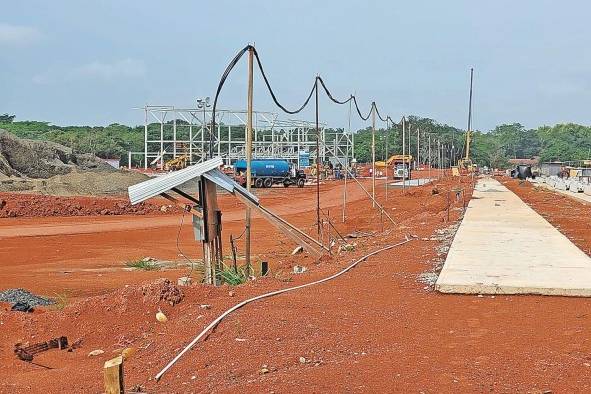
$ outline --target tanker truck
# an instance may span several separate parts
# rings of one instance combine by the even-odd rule
[[[271,187],[275,184],[283,184],[284,187],[288,187],[291,185],[296,185],[300,188],[304,186],[306,176],[303,170],[296,169],[294,165],[290,165],[286,160],[276,159],[256,159],[251,161],[251,172],[252,186],[259,188],[267,188]],[[246,160],[239,160],[234,163],[235,180],[246,188]]]

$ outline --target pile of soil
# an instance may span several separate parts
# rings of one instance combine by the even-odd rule
[[[73,153],[72,149],[53,142],[22,139],[0,129],[0,192],[31,192],[55,195],[94,195],[125,194],[129,186],[149,178],[145,175],[134,172],[118,170],[91,154],[79,154]]]
[[[122,215],[126,214],[139,215],[158,213],[166,213],[177,212],[179,208],[165,204],[164,199],[160,205],[156,199],[151,203],[142,203],[132,206],[127,198],[119,197],[71,197],[16,193],[0,193],[0,218],[13,217],[81,216],[104,215]]]
[[[46,179],[56,175],[68,174],[75,169],[84,170],[117,171],[93,155],[87,154],[74,154],[72,149],[53,142],[22,139],[0,129],[0,172],[7,176],[13,176],[33,178],[42,178]]]

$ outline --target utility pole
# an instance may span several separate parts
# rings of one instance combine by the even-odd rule
[[[438,179],[442,178],[441,177],[441,169],[442,165],[441,152],[441,144],[439,139],[438,138],[437,145],[438,143],[438,148],[437,152],[438,156]]]
[[[469,102],[468,123],[466,143],[466,150],[465,157],[468,161],[469,159],[470,146],[471,138],[471,131],[472,109],[472,104],[473,82],[473,68],[471,68],[470,71],[470,81]]]
[[[372,102],[372,207],[375,207],[375,177],[376,173],[375,162],[375,114],[376,113],[375,108],[375,102]]]
[[[345,163],[346,168],[344,174],[345,178],[344,179],[343,202],[342,217],[342,221],[344,224],[346,217],[346,211],[347,189],[347,179],[349,175],[349,171],[351,167],[350,165],[349,152],[349,140],[347,136],[347,159]],[[352,100],[349,100],[348,124],[348,132],[351,136],[351,118],[352,104]]]
[[[387,162],[389,157],[388,156],[388,144],[389,124],[389,119],[390,118],[386,117],[386,127],[385,136],[386,140],[385,143],[385,161],[384,159],[385,165],[385,176],[386,180],[385,185],[385,196],[386,202],[388,199],[388,164]]]
[[[417,161],[417,166],[420,167],[420,128],[421,127],[417,128]]]
[[[247,100],[247,114],[246,137],[246,179],[247,189],[250,193],[251,187],[251,171],[252,149],[252,137],[253,115],[253,59],[254,49],[252,46],[248,51],[248,77]],[[247,205],[246,209],[245,248],[245,261],[247,269],[247,275],[251,275],[251,210]]]
[[[317,215],[317,232],[319,240],[322,244],[322,240],[320,237],[321,233],[320,216],[320,156],[320,146],[319,115],[318,82],[318,75],[315,81],[315,112],[316,134],[316,179],[317,183],[316,187],[317,201],[316,200],[317,205],[316,209]]]
[[[432,164],[431,155],[431,138],[430,140],[431,134],[429,134],[428,137],[428,157],[429,173],[428,177],[430,181],[431,179],[431,162]]]
[[[405,192],[405,188],[406,170],[406,166],[405,161],[406,163],[405,150],[405,140],[406,124],[406,120],[404,116],[403,115],[402,122],[402,151],[403,161],[402,159],[403,165],[403,173],[402,171],[403,178],[402,176],[403,181],[402,183],[403,195]],[[410,160],[408,164],[409,166],[410,164]]]

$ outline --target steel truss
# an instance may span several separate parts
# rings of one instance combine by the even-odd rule
[[[131,156],[141,156],[143,168],[153,167],[162,168],[167,161],[185,155],[189,164],[201,163],[208,158],[211,133],[211,121],[212,111],[207,108],[177,108],[173,106],[146,106],[141,108],[144,112],[144,152],[129,152],[129,162],[131,166]],[[309,152],[311,162],[316,160],[316,131],[314,122],[298,120],[280,120],[277,113],[254,111],[253,116],[253,158],[279,158],[298,164],[299,151]],[[216,110],[216,129],[213,134],[212,152],[214,156],[222,157],[226,165],[230,165],[235,161],[246,157],[245,148],[246,110]],[[340,130],[327,129],[325,124],[320,124],[320,158],[323,163],[330,162],[334,165],[341,162],[348,166],[353,157],[354,135]]]

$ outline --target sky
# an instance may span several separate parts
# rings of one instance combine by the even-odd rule
[[[412,113],[465,129],[467,125],[469,70],[474,67],[473,129],[488,131],[500,124],[518,122],[530,128],[564,122],[591,124],[591,26],[587,21],[591,11],[590,1],[503,0],[485,1],[352,1],[344,0],[254,1],[180,1],[122,0],[102,1],[30,0],[3,4],[0,19],[0,113],[16,114],[17,120],[39,120],[61,125],[143,124],[143,112],[136,109],[147,104],[192,107],[198,97],[213,96],[223,71],[236,53],[248,43],[255,45],[279,100],[289,108],[299,107],[307,95],[316,75],[321,75],[335,96],[343,99],[355,92],[365,113],[374,100],[382,113],[397,119]],[[245,57],[234,69],[222,91],[218,108],[245,109],[247,68]],[[332,127],[348,127],[348,105],[340,106],[320,97],[320,120]],[[255,72],[254,108],[261,111],[280,111],[271,101],[259,75]],[[300,114],[283,118],[314,120],[313,104]],[[369,123],[353,118],[352,129],[367,127]]]

